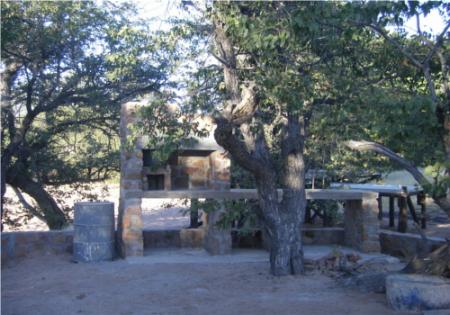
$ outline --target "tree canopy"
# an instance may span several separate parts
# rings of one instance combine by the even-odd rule
[[[26,2],[4,2],[1,9],[2,21],[1,55],[3,68],[2,87],[2,197],[7,183],[32,196],[39,206],[38,210],[51,228],[60,227],[66,223],[65,215],[44,188],[44,184],[57,184],[106,179],[118,168],[118,147],[117,138],[120,104],[137,96],[152,92],[161,93],[162,87],[167,84],[171,66],[169,59],[171,46],[164,42],[163,38],[150,31],[149,24],[135,18],[136,12],[132,5],[125,3],[118,5],[107,2],[100,5],[88,1],[78,2]]]
[[[89,2],[30,2],[2,3],[2,196],[6,182],[35,198],[42,215],[53,229],[65,223],[65,215],[42,185],[105,179],[117,168],[117,133],[119,104],[152,92],[151,104],[141,113],[144,119],[136,128],[138,132],[145,133],[163,161],[191,133],[203,134],[189,119],[199,114],[212,115],[216,123],[215,138],[230,154],[234,162],[249,173],[259,192],[261,213],[272,242],[271,265],[273,274],[299,273],[303,271],[301,238],[299,233],[305,205],[305,174],[308,169],[327,169],[338,180],[353,180],[362,173],[381,172],[403,166],[413,173],[440,206],[450,214],[450,92],[448,74],[450,5],[444,2],[305,2],[275,1],[237,2],[229,1],[206,3],[183,1],[181,6],[189,13],[184,17],[168,21],[172,28],[166,32],[152,30],[149,22],[138,19],[133,5]],[[445,23],[436,34],[427,32],[421,26],[422,19],[432,11],[439,12]],[[428,181],[417,168],[424,167],[433,171],[434,182]],[[408,19],[416,19],[416,32],[407,31],[404,26]],[[365,145],[352,147],[372,153],[350,151],[348,140]],[[277,187],[282,187],[286,192],[282,201],[278,202]],[[179,104],[175,112],[166,105],[175,101]]]

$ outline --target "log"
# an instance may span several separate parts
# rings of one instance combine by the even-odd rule
[[[450,278],[450,239],[447,239],[447,243],[442,245],[433,251],[431,251],[431,247],[426,236],[417,223],[414,224],[414,225],[418,231],[421,236],[424,243],[424,247],[423,245],[418,252],[409,262],[402,271],[404,273],[409,273],[431,275],[440,276]]]
[[[450,253],[449,240],[448,243],[441,246],[432,252],[428,255],[424,257],[419,257],[419,255],[414,256],[411,260],[403,270],[404,273],[408,273],[432,275],[445,277],[450,278]]]

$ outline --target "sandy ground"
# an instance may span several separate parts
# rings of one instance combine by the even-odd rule
[[[2,315],[50,315],[93,314],[97,315],[194,314],[335,314],[356,315],[403,314],[389,310],[384,295],[363,293],[340,287],[334,279],[310,271],[304,276],[290,276],[278,278],[269,275],[267,253],[260,251],[240,251],[228,256],[209,256],[200,250],[151,251],[147,257],[108,262],[85,264],[77,264],[70,262],[70,255],[34,257],[23,260],[2,270]]]
[[[189,200],[179,199],[145,199],[142,203],[142,216],[145,229],[159,230],[164,229],[175,229],[184,228],[189,226],[189,215],[187,211],[190,205]],[[73,205],[79,201],[86,201],[95,196],[94,200],[98,200],[114,202],[116,215],[118,211],[119,185],[111,184],[102,184],[100,183],[74,189],[68,186],[63,186],[60,190],[69,193],[56,201],[64,208],[68,209],[69,217],[73,218]],[[17,197],[11,188],[7,186],[6,196],[7,200],[5,207],[7,212],[6,215],[10,220],[15,222],[15,224],[4,223],[4,232],[15,231],[44,231],[48,230],[47,224],[35,217],[27,217],[26,213],[19,202]],[[25,197],[30,204],[33,204],[33,200],[24,194]],[[73,229],[71,224],[66,229]]]

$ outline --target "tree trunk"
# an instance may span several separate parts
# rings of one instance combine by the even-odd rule
[[[450,219],[450,200],[448,196],[446,197],[439,197],[433,198],[434,201],[440,208],[446,212]]]
[[[280,220],[280,224],[274,227],[273,235],[270,241],[270,261],[271,273],[276,276],[301,274],[304,272],[303,253],[303,248],[302,244],[300,222],[297,220],[286,220]]]
[[[303,116],[288,108],[287,119],[282,133],[281,152],[283,171],[281,182],[283,189],[283,199],[280,205],[280,225],[276,226],[276,230],[272,242],[274,248],[271,252],[271,262],[273,259],[272,270],[273,274],[298,274],[304,272],[303,258],[302,235],[301,226],[304,220],[304,214],[306,206],[305,185],[305,166],[303,152],[304,148],[305,130],[305,121]]]
[[[286,208],[281,205],[284,203],[278,201],[278,195],[274,180],[269,178],[261,179],[256,178],[259,200],[264,225],[269,237],[270,253],[270,266],[272,275],[281,276],[291,274],[300,274],[304,272],[303,259],[303,252],[301,234],[301,226],[302,220],[298,213],[299,208]]]
[[[63,211],[61,210],[52,197],[43,187],[42,184],[34,181],[29,178],[24,174],[20,174],[10,178],[6,178],[8,184],[19,189],[32,197],[37,203],[45,221],[48,226],[50,230],[60,229],[67,225],[67,220],[65,215]]]
[[[0,215],[0,230],[3,230],[3,214],[4,196],[6,192],[6,172],[11,160],[11,152],[5,148],[5,134],[8,129],[10,138],[11,138],[12,134],[15,129],[14,123],[15,125],[14,117],[11,111],[11,88],[14,79],[20,67],[20,65],[16,63],[8,63],[1,73],[0,86],[1,104],[1,121],[2,125],[1,138],[1,147],[2,151],[1,162],[1,178],[0,182],[1,188]]]
[[[300,230],[306,203],[304,184],[304,163],[303,159],[304,127],[298,116],[290,114],[283,128],[283,148],[281,156],[283,165],[283,174],[279,174],[274,166],[275,164],[266,141],[262,124],[255,116],[259,102],[256,91],[258,85],[254,82],[239,86],[240,81],[236,67],[237,63],[233,45],[227,36],[222,22],[215,19],[214,24],[216,44],[224,70],[224,81],[227,91],[227,101],[222,112],[215,120],[217,127],[214,133],[217,143],[227,150],[238,164],[254,175],[258,192],[260,207],[264,226],[270,239],[270,258],[271,274],[278,276],[303,273],[304,268],[302,242]],[[278,197],[277,184],[282,176],[283,198],[281,202]]]

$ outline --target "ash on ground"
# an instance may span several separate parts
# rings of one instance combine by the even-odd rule
[[[339,284],[349,288],[353,288],[365,292],[385,293],[385,279],[387,275],[400,272],[405,267],[405,263],[394,257],[383,255],[371,257],[364,257],[356,252],[346,252],[335,248],[329,255],[316,259],[305,259],[305,267],[308,272],[323,274],[335,279]]]

